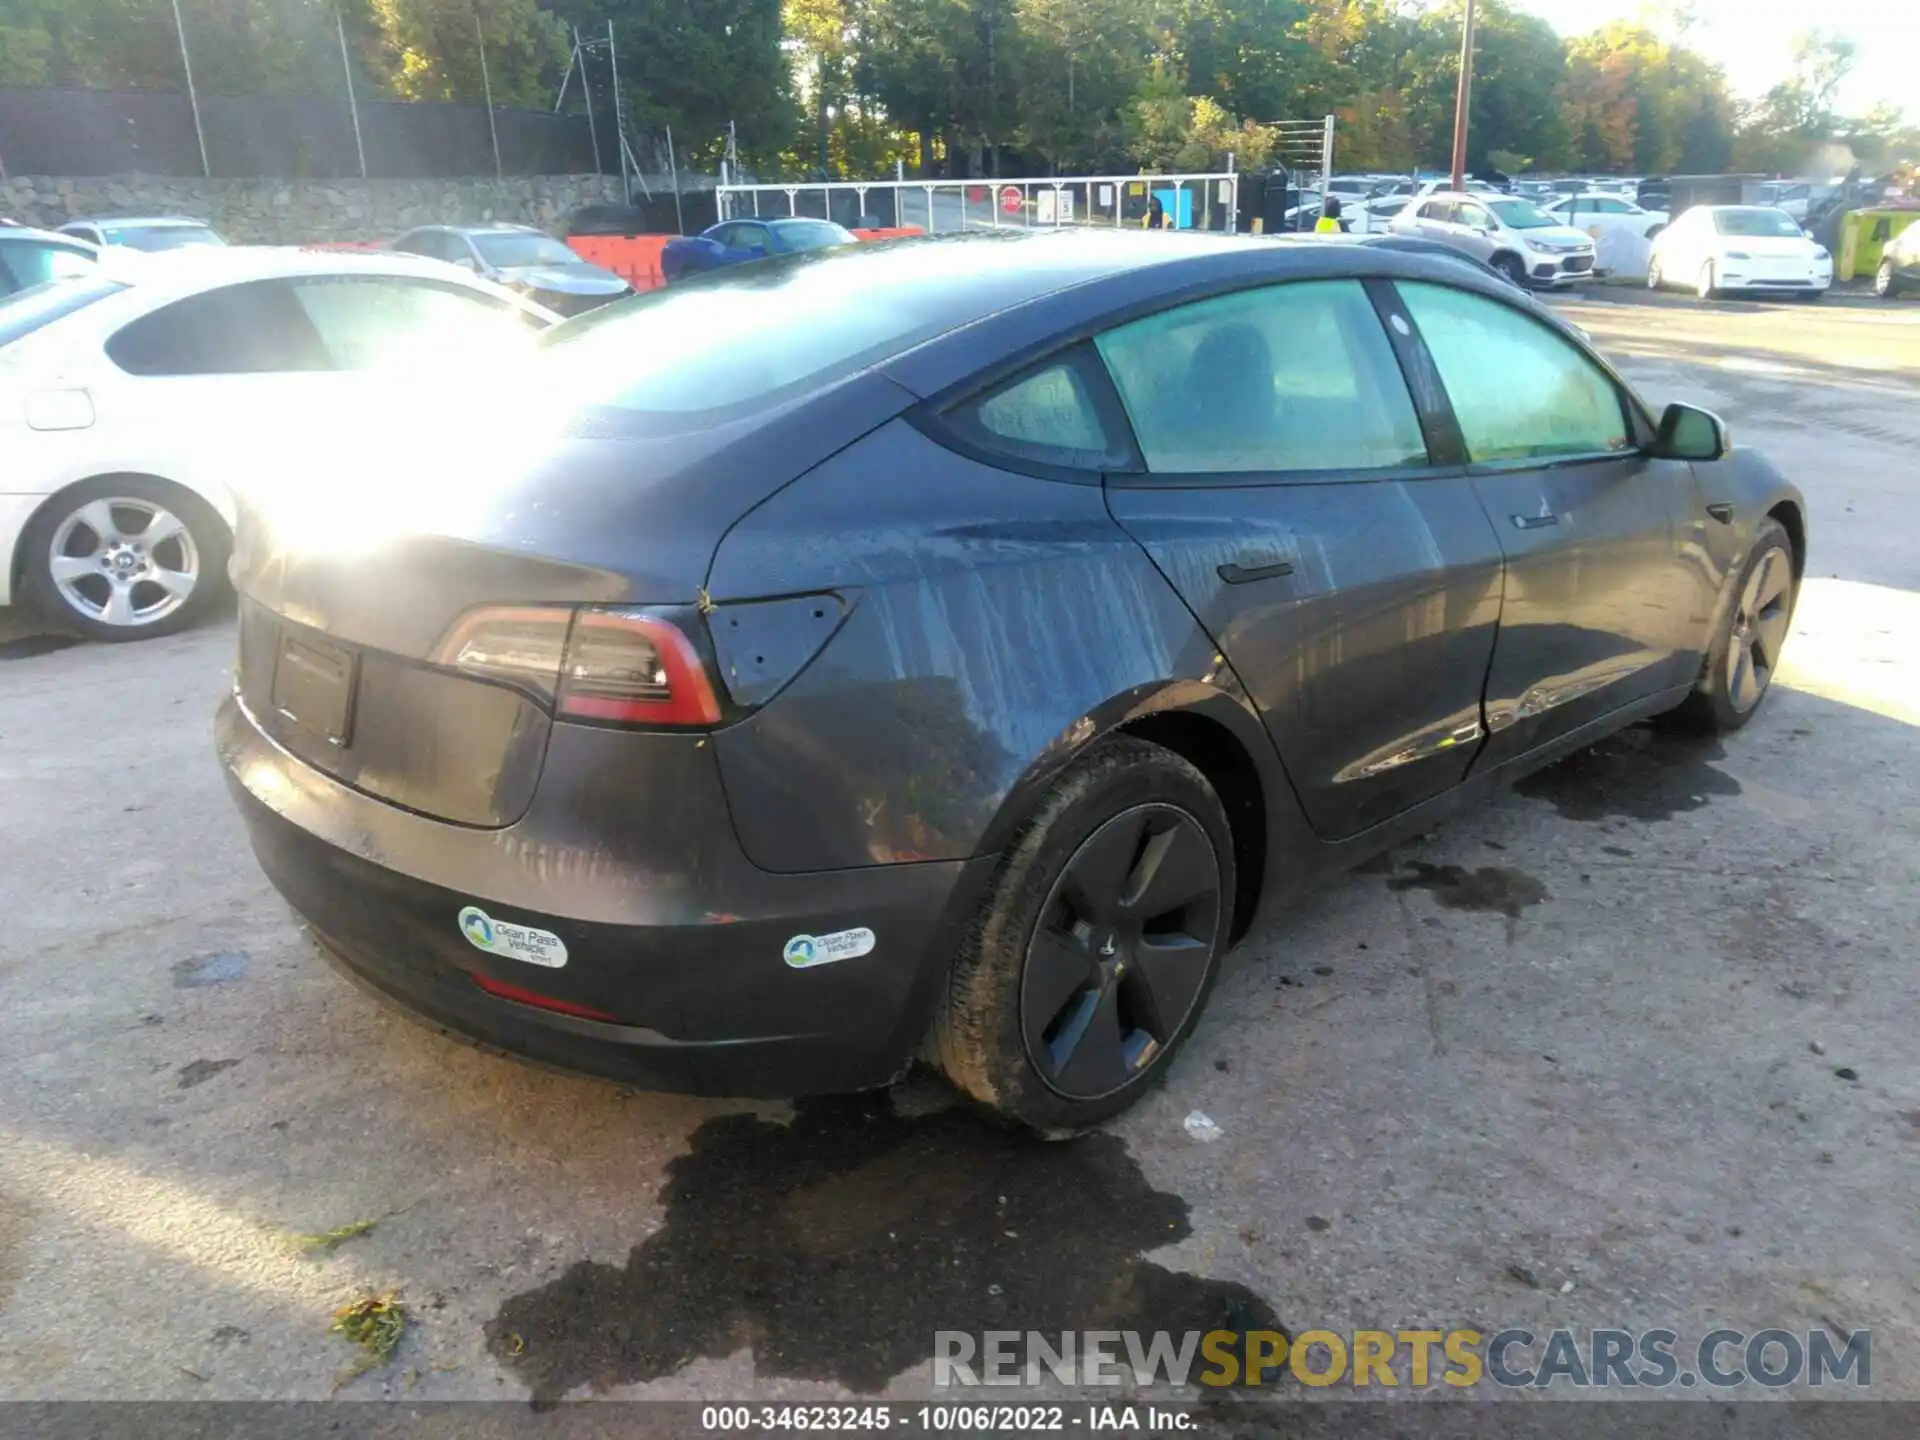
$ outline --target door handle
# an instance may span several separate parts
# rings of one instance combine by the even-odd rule
[[[1514,514],[1510,517],[1514,525],[1521,530],[1530,530],[1554,526],[1560,522],[1557,514],[1541,513],[1534,515],[1526,515]]]
[[[1723,524],[1731,524],[1734,514],[1734,506],[1727,502],[1717,502],[1706,505],[1705,509],[1709,516]]]
[[[1229,584],[1241,584],[1293,574],[1293,566],[1286,562],[1273,562],[1250,566],[1229,562],[1217,566],[1217,572],[1222,580]]]

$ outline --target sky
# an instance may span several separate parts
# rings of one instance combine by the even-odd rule
[[[1691,0],[1695,23],[1685,43],[1723,67],[1736,94],[1758,97],[1791,70],[1790,42],[1795,34],[1813,26],[1846,35],[1860,43],[1856,66],[1838,97],[1841,113],[1861,113],[1882,100],[1899,105],[1912,117],[1920,117],[1920,0],[1833,0],[1816,7],[1789,0]],[[1614,20],[1636,18],[1645,10],[1671,10],[1671,5],[1648,5],[1642,0],[1513,0],[1515,7],[1540,15],[1564,35],[1585,34]]]

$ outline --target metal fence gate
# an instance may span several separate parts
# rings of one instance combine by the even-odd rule
[[[732,184],[724,171],[716,192],[720,219],[793,216],[829,219],[853,228],[917,228],[933,234],[984,228],[1050,228],[1068,226],[1140,227],[1147,223],[1156,198],[1168,227],[1233,232],[1238,226],[1240,176],[1232,171],[1179,174],[1026,178],[943,181],[910,180]]]

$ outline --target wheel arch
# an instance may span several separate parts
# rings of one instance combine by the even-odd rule
[[[211,512],[223,528],[222,539],[231,544],[235,521],[231,501],[217,499],[188,484],[151,471],[133,468],[108,468],[75,477],[43,497],[25,519],[15,537],[5,571],[7,590],[0,600],[10,604],[18,603],[28,551],[26,541],[42,518],[64,498],[81,486],[102,481],[135,480],[168,488],[188,497]]]
[[[1807,540],[1804,516],[1798,505],[1791,500],[1780,500],[1766,512],[1768,518],[1778,522],[1787,533],[1791,547],[1794,573],[1796,582],[1804,578],[1807,550]]]
[[[1039,755],[1008,793],[983,834],[978,853],[993,853],[1007,846],[1059,774],[1090,749],[1114,735],[1126,735],[1164,746],[1198,768],[1221,799],[1234,838],[1236,897],[1230,937],[1237,941],[1252,925],[1264,893],[1273,845],[1272,805],[1291,794],[1265,729],[1242,695],[1196,680],[1174,681],[1143,694],[1120,696],[1077,722],[1057,742]]]

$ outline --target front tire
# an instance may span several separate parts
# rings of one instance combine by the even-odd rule
[[[1757,530],[1755,542],[1736,584],[1733,603],[1710,644],[1697,688],[1671,715],[1685,727],[1722,735],[1740,729],[1754,716],[1769,691],[1790,627],[1798,592],[1790,539],[1780,523],[1767,519]]]
[[[23,534],[23,594],[48,619],[95,640],[117,642],[154,638],[176,633],[199,620],[225,591],[231,536],[222,518],[204,501],[182,487],[146,476],[107,476],[76,484],[44,504]]]
[[[1513,285],[1523,290],[1530,288],[1528,275],[1524,264],[1518,257],[1511,255],[1501,255],[1492,262],[1494,267]]]
[[[1717,299],[1721,293],[1716,283],[1714,264],[1710,261],[1703,265],[1696,284],[1696,294],[1701,301],[1711,301]]]
[[[954,1085],[983,1104],[1039,1131],[1073,1130],[1098,1123],[1128,1108],[1162,1078],[1203,1006],[1229,942],[1236,881],[1231,828],[1215,790],[1195,767],[1168,749],[1130,737],[1117,737],[1095,748],[1061,774],[1012,844],[991,892],[965,932],[931,1034],[934,1058]]]
[[[1875,274],[1874,289],[1877,296],[1883,299],[1894,299],[1900,295],[1900,285],[1892,259],[1883,259]]]

